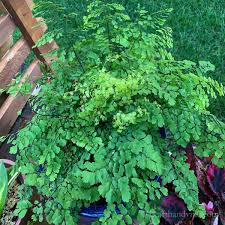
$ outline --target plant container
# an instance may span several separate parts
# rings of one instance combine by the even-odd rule
[[[10,168],[11,166],[15,165],[15,162],[12,161],[7,159],[0,159],[0,160],[4,162],[6,168]],[[15,223],[15,225],[20,225],[21,223],[21,219],[17,219]],[[25,180],[23,178],[22,176],[22,180]]]

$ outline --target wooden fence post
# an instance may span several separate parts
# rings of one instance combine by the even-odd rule
[[[0,0],[0,14],[4,14],[8,12],[7,11],[4,6],[2,2]]]
[[[17,74],[19,69],[29,54],[31,50],[35,53],[35,58],[31,64],[25,69],[25,73],[22,78],[21,83],[28,79],[35,87],[35,80],[42,75],[39,64],[41,62],[45,63],[48,67],[51,62],[52,58],[44,56],[48,53],[57,48],[57,44],[53,41],[42,46],[34,48],[33,47],[44,34],[47,28],[46,24],[40,23],[43,18],[34,18],[32,12],[32,0],[0,0],[0,8],[6,13],[0,16],[0,89],[3,88],[7,88],[7,86]],[[0,135],[7,135],[18,117],[17,112],[22,110],[30,95],[22,96],[18,93],[14,96],[4,93],[0,95]],[[16,42],[12,48],[11,47],[10,39],[17,25],[22,34],[21,39]],[[4,54],[2,58],[1,57]]]
[[[13,39],[11,35],[6,42],[1,46],[0,47],[0,59],[3,57],[8,50],[13,44]],[[2,2],[0,0],[0,14],[6,14],[7,12],[7,11],[4,6]]]
[[[51,44],[47,43],[46,45],[34,48],[32,47],[37,43],[38,39],[42,37],[44,33],[42,27],[38,26],[38,22],[36,18],[33,17],[32,12],[30,8],[30,4],[26,3],[28,2],[24,0],[2,0],[2,2],[5,7],[10,14],[15,23],[20,29],[30,48],[33,48],[33,50],[39,60],[47,64],[48,64],[48,62],[44,55],[49,52],[53,49]]]

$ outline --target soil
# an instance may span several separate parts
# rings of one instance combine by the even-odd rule
[[[16,216],[14,216],[14,211],[16,207],[17,202],[19,201],[18,194],[18,187],[19,185],[17,181],[14,181],[9,189],[8,194],[8,196],[5,208],[4,209],[3,214],[1,218],[0,223],[2,225],[15,225],[18,219],[18,217]]]

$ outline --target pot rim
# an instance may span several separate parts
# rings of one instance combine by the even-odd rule
[[[3,161],[5,165],[6,164],[11,166],[15,165],[15,162],[11,160],[7,159],[0,159],[0,161]]]

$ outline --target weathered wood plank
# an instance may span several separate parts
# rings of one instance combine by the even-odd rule
[[[5,88],[6,85],[10,83],[10,82],[17,72],[18,72],[19,68],[27,57],[29,55],[30,49],[25,39],[23,38],[21,38],[9,51],[2,59],[0,62],[0,89]]]
[[[3,14],[7,13],[7,11],[4,6],[2,2],[0,0],[0,14],[3,13]]]
[[[0,61],[1,59],[7,52],[11,47],[13,44],[13,39],[11,35],[6,42],[0,47]]]
[[[33,0],[26,0],[27,3],[31,11],[33,8],[33,4],[34,6]]]
[[[41,24],[39,25],[42,29],[43,33],[49,28],[47,26],[46,23],[44,23],[44,18],[40,17],[37,17],[36,19],[38,24]]]
[[[4,135],[8,134],[16,120],[18,116],[17,113],[18,112],[23,108],[29,98],[29,95],[25,96],[21,96],[17,95],[18,96],[14,97],[10,95],[6,100],[0,109],[0,135]],[[41,73],[38,60],[34,60],[32,64],[29,67],[21,80],[21,82],[26,82],[24,81],[28,80],[33,83],[37,80],[37,78],[41,76]]]
[[[4,44],[13,33],[13,31],[14,31],[16,27],[13,21],[10,16],[11,15],[6,15],[1,17],[0,18],[0,47]]]
[[[42,27],[36,25],[38,25],[37,19],[33,17],[32,12],[29,7],[29,6],[26,1],[22,0],[2,0],[3,4],[10,14],[15,23],[20,29],[24,37],[28,43],[30,47],[33,47],[39,38],[43,36],[44,33]],[[52,46],[50,44],[46,44],[46,45],[41,47],[35,48],[33,49],[38,59],[43,62],[47,63],[47,61],[43,55],[50,52],[52,50]]]
[[[5,92],[1,94],[0,97],[0,107],[1,107],[9,95],[10,94],[8,94]]]

